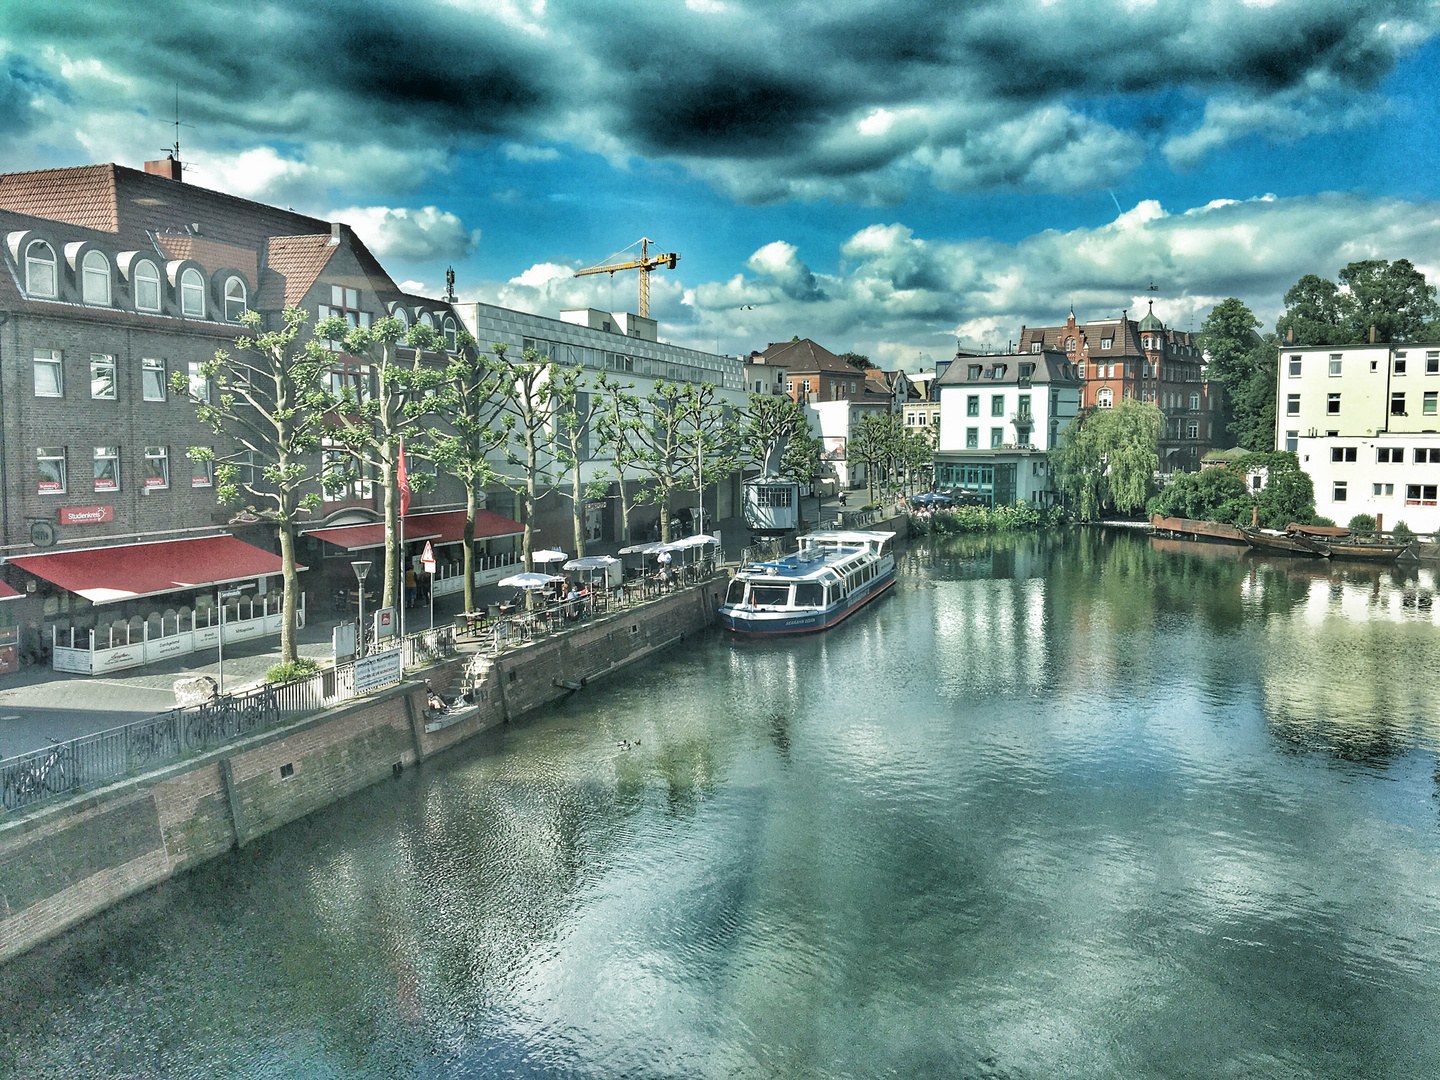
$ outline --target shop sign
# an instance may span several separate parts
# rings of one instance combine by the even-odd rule
[[[114,521],[113,506],[81,506],[79,507],[63,507],[59,509],[59,523],[63,525],[88,525]]]

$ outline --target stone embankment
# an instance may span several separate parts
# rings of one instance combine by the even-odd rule
[[[724,582],[719,578],[481,662],[476,707],[457,714],[453,723],[426,723],[424,681],[408,682],[196,757],[0,823],[0,963],[12,958],[121,900],[391,776],[481,732],[545,706],[599,678],[706,629],[713,622]],[[470,656],[461,656],[420,674],[442,693],[459,678]]]

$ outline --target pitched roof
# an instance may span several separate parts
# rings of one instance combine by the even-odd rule
[[[762,355],[763,362],[782,365],[794,373],[821,372],[842,372],[853,375],[857,373],[857,368],[807,338],[796,341],[770,344]]]
[[[0,208],[40,218],[58,221],[111,233],[119,231],[115,175],[116,165],[104,164],[72,168],[50,169],[0,175]]]
[[[1033,384],[1062,383],[1080,384],[1080,380],[1067,354],[1060,350],[1047,350],[1040,353],[1016,353],[958,357],[935,382],[937,387],[1017,384],[1021,376],[1021,365],[1034,365],[1030,378]],[[978,375],[971,376],[970,368],[978,369]],[[997,378],[995,372],[998,367],[1000,372]]]
[[[180,260],[187,259],[200,263],[209,275],[225,268],[238,270],[245,274],[252,287],[257,283],[258,273],[256,251],[252,248],[222,243],[208,238],[188,235],[161,235],[155,238],[156,246],[170,259]]]
[[[268,308],[286,307],[300,304],[339,247],[328,232],[324,234],[273,237],[268,241],[266,270],[260,285],[257,306]]]

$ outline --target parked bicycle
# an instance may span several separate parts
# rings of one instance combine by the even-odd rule
[[[3,804],[9,808],[17,808],[37,799],[71,790],[79,784],[73,746],[50,739],[55,744],[43,759],[29,758],[18,763],[4,776],[3,791]]]

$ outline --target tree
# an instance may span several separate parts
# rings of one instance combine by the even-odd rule
[[[551,418],[551,398],[555,363],[532,348],[525,349],[519,363],[509,359],[507,346],[499,342],[493,346],[499,382],[498,392],[502,398],[501,421],[505,434],[504,445],[508,464],[521,470],[520,478],[507,478],[506,483],[524,493],[521,502],[523,525],[522,549],[525,571],[533,571],[533,520],[542,482],[546,479],[542,471],[548,462],[542,460],[546,449],[546,428]]]
[[[592,422],[601,408],[602,400],[582,389],[583,367],[578,365],[572,368],[556,369],[550,384],[553,407],[553,457],[570,473],[574,547],[577,559],[585,554],[584,506],[591,489],[582,482],[582,465],[592,456],[589,444]]]
[[[659,505],[660,510],[661,542],[670,542],[670,506],[674,493],[686,484],[688,458],[683,416],[684,387],[661,380],[644,398],[640,417],[628,427],[635,451],[634,464],[645,480],[638,497],[639,502]]]
[[[1109,507],[1128,514],[1144,508],[1158,469],[1158,440],[1164,419],[1156,405],[1132,399],[1122,399],[1114,408],[1093,410],[1084,413],[1066,429],[1054,458],[1062,491],[1073,501],[1082,520],[1095,520]]]
[[[923,430],[902,430],[900,446],[900,460],[904,467],[906,480],[910,494],[914,494],[917,479],[923,482],[926,472],[932,468],[934,452],[932,442],[928,433],[929,429]]]
[[[602,371],[597,378],[597,392],[602,396],[603,404],[597,416],[597,430],[602,442],[611,449],[610,467],[599,474],[607,477],[613,475],[618,485],[621,515],[622,545],[631,543],[630,526],[631,495],[627,489],[627,476],[636,467],[638,453],[632,434],[634,426],[639,423],[642,407],[640,400],[629,393],[634,384],[622,384],[611,379]]]
[[[1256,331],[1261,324],[1248,307],[1237,298],[1228,298],[1215,306],[1202,325],[1199,342],[1208,359],[1209,375],[1223,387],[1226,417],[1225,430],[1236,445],[1257,450],[1272,447],[1274,435],[1277,350],[1277,340],[1274,335],[1259,336]]]
[[[1198,473],[1176,473],[1156,496],[1149,501],[1147,508],[1149,514],[1220,522],[1235,525],[1249,525],[1253,503],[1244,473],[1228,468],[1207,468]]]
[[[790,437],[782,456],[780,464],[780,475],[792,477],[801,487],[816,484],[824,469],[822,441],[811,434],[807,423],[804,428]],[[817,512],[816,521],[819,522],[821,498],[817,489]]]
[[[237,356],[221,349],[200,368],[205,386],[192,385],[185,372],[174,373],[170,388],[195,404],[197,418],[219,435],[229,435],[240,447],[228,454],[216,454],[212,448],[193,448],[190,458],[215,463],[217,500],[223,505],[236,505],[250,498],[244,509],[274,525],[279,538],[283,583],[280,663],[296,662],[296,611],[298,592],[294,539],[298,528],[323,504],[317,478],[303,462],[319,450],[326,413],[336,404],[325,383],[334,358],[314,339],[295,346],[308,314],[293,306],[283,311],[279,330],[261,333],[262,316],[253,310],[240,317],[248,333],[236,340]],[[218,394],[211,401],[208,386],[213,379]]]
[[[790,398],[776,395],[751,394],[739,420],[737,452],[742,462],[755,466],[762,471],[779,468],[778,454],[782,459],[790,441],[803,432],[809,433],[809,424],[802,405]]]
[[[440,469],[462,481],[466,494],[466,514],[463,538],[464,600],[465,612],[475,611],[475,528],[480,492],[497,477],[488,457],[502,445],[505,431],[498,423],[505,401],[497,392],[499,385],[498,370],[487,355],[481,354],[473,337],[463,330],[457,334],[457,349],[445,373],[445,380],[435,404],[436,413],[448,424],[449,431],[432,428],[428,433],[429,454]]]
[[[703,491],[706,487],[733,473],[737,466],[735,455],[735,433],[726,408],[721,404],[716,387],[712,383],[685,386],[680,399],[682,430],[684,435],[687,466],[696,495],[697,514],[695,527],[698,533],[704,531]]]
[[[898,417],[889,412],[882,414],[871,414],[863,417],[855,427],[849,441],[848,456],[866,466],[868,502],[874,503],[878,480],[882,483],[888,469],[898,456],[899,430]]]
[[[1377,341],[1388,342],[1413,341],[1423,339],[1428,323],[1440,316],[1440,306],[1436,302],[1436,288],[1406,259],[1399,259],[1392,263],[1382,260],[1364,260],[1350,263],[1338,274],[1340,283],[1349,289],[1349,301],[1346,322],[1349,342],[1369,341],[1370,326],[1375,328]]]
[[[1256,452],[1273,448],[1276,428],[1276,403],[1279,342],[1275,334],[1266,334],[1253,345],[1246,363],[1250,369],[1248,377],[1232,391],[1227,387],[1226,394],[1231,418],[1227,429],[1234,444]]]
[[[867,355],[854,352],[841,353],[839,358],[845,361],[852,366],[862,371],[873,369],[876,367],[870,360]]]
[[[1344,300],[1335,283],[1312,274],[1306,274],[1284,295],[1285,313],[1277,323],[1277,333],[1282,341],[1299,345],[1324,345],[1349,343],[1347,332],[1341,327],[1346,315]]]
[[[424,353],[440,351],[440,337],[433,328],[421,324],[410,327],[394,317],[380,320],[371,327],[351,327],[344,318],[332,317],[316,325],[315,336],[339,344],[349,356],[369,359],[373,378],[370,397],[361,387],[345,386],[339,398],[329,433],[365,465],[377,471],[382,490],[385,533],[383,607],[397,606],[403,598],[404,570],[401,542],[401,494],[398,487],[400,443],[407,435],[418,452],[415,436],[424,433],[424,422],[436,405],[433,395],[445,383],[445,370],[423,364]],[[407,477],[414,490],[425,490],[433,481],[428,474],[417,472]],[[402,343],[412,351],[408,364],[399,354]]]

